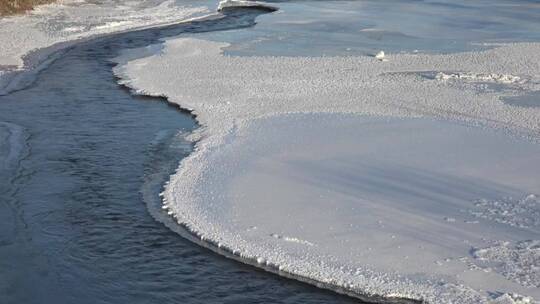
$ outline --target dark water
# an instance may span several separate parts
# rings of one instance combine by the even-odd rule
[[[539,108],[540,106],[540,91],[533,91],[526,94],[520,96],[508,97],[501,99],[504,103],[516,106],[530,108]]]
[[[159,38],[186,33],[252,26],[259,11],[234,11],[219,20],[201,22],[124,34],[79,45],[69,50],[40,74],[30,87],[0,98],[0,303],[305,303],[344,303],[356,301],[300,283],[268,274],[226,259],[187,241],[155,220],[147,210],[147,204],[155,203],[162,184],[177,165],[178,161],[189,153],[191,144],[183,140],[183,136],[196,127],[193,118],[159,99],[134,97],[117,85],[111,71],[112,65],[109,60],[122,49],[155,43]]]

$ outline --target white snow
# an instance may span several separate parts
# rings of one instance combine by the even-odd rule
[[[217,10],[221,11],[225,10],[229,8],[236,8],[240,7],[251,8],[257,7],[255,8],[265,9],[270,11],[274,11],[278,10],[278,8],[267,3],[258,1],[238,0],[223,0],[219,2]]]
[[[266,265],[266,269],[344,289],[357,294],[423,299],[431,303],[526,303],[530,297],[540,298],[540,289],[529,280],[516,280],[503,266],[486,271],[472,254],[474,248],[487,248],[497,241],[513,243],[540,239],[540,228],[520,212],[505,215],[520,223],[528,223],[525,228],[502,216],[503,210],[490,203],[509,197],[525,197],[540,192],[540,147],[536,142],[540,133],[540,109],[515,107],[501,102],[501,97],[540,89],[540,44],[530,43],[504,45],[493,50],[443,55],[395,54],[391,61],[381,64],[368,57],[236,57],[223,55],[221,50],[229,44],[188,38],[167,40],[159,53],[118,66],[115,71],[121,82],[142,94],[165,96],[172,102],[193,111],[202,126],[194,136],[198,141],[194,153],[183,161],[165,188],[163,201],[178,221],[201,239],[229,251],[249,263]],[[450,83],[418,76],[423,71],[463,71],[480,75],[518,75],[529,81],[517,83],[515,91],[483,92],[461,86],[459,77]],[[124,63],[133,58],[132,53],[118,61]],[[524,135],[530,139],[521,139],[509,133]],[[418,118],[433,117],[455,122]],[[488,202],[485,207],[474,203],[480,201]]]
[[[516,83],[526,81],[517,76],[504,74],[490,73],[492,74],[473,73],[467,72],[469,73],[448,73],[440,72],[435,75],[436,79],[444,81],[449,80],[462,80],[478,82],[493,82],[507,84]]]
[[[155,0],[133,1],[128,0],[114,1],[89,1],[63,0],[53,4],[39,6],[26,14],[0,18],[0,94],[9,81],[8,77],[13,78],[15,73],[5,73],[9,71],[34,68],[45,60],[56,50],[66,47],[66,43],[84,38],[116,32],[168,24],[177,23],[192,17],[208,12],[207,7],[200,4],[196,6],[190,5],[178,6],[174,0]],[[41,49],[39,53],[29,58],[29,53]]]
[[[376,55],[375,53],[375,58],[382,61],[385,60],[385,55],[384,51],[379,51]]]
[[[473,255],[476,259],[480,260],[482,265],[489,271],[493,270],[503,274],[507,278],[524,286],[528,286],[534,288],[540,288],[540,240],[527,240],[525,241],[520,241],[515,244],[505,241],[500,241],[493,245],[486,248],[473,249]]]
[[[475,208],[470,210],[470,213],[477,217],[486,219],[522,228],[540,229],[540,199],[535,194],[531,194],[519,199],[514,199],[510,197],[506,197],[494,200],[478,199],[480,200],[475,201]]]

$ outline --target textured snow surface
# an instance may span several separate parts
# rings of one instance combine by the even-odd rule
[[[207,12],[207,8],[199,6],[178,6],[174,0],[148,0],[138,1],[122,0],[118,1],[106,0],[97,1],[63,0],[53,4],[40,6],[24,15],[0,18],[0,70],[14,70],[39,64],[58,48],[52,47],[31,58],[22,59],[30,52],[55,45],[61,48],[61,43],[97,35],[153,26],[179,22],[193,16]],[[0,90],[6,80],[0,71]]]
[[[525,228],[540,229],[540,200],[537,195],[531,194],[522,199],[514,199],[506,197],[498,200],[491,200],[481,199],[476,201],[475,203],[476,209],[469,212],[478,217],[518,227]]]
[[[540,228],[522,212],[514,210],[504,221],[504,211],[495,202],[511,197],[535,199],[540,190],[540,147],[536,142],[540,129],[540,109],[516,107],[501,102],[501,97],[518,95],[540,89],[540,44],[511,44],[487,51],[442,55],[386,54],[386,63],[370,57],[235,57],[223,55],[221,50],[229,44],[188,38],[167,40],[157,54],[117,66],[114,71],[124,84],[143,94],[166,96],[170,101],[193,111],[202,126],[193,138],[198,140],[194,154],[184,160],[163,193],[164,207],[198,237],[253,263],[362,294],[423,299],[431,303],[527,303],[531,297],[540,298],[540,292],[530,272],[537,273],[537,261],[525,250],[513,261],[503,254],[491,258],[498,266],[487,266],[476,249],[492,247],[495,242],[508,242],[513,250],[521,251],[520,242],[540,239]],[[522,79],[503,91],[480,91],[461,85],[461,77],[449,81],[423,77],[423,72],[461,71],[473,75],[513,75]],[[509,132],[527,135],[529,140],[510,136]],[[130,54],[117,60],[123,64],[134,55]],[[529,211],[537,207],[528,204]]]
[[[523,81],[519,76],[500,74],[493,73],[493,74],[464,73],[448,73],[440,72],[436,74],[436,79],[441,80],[463,80],[481,82],[489,82],[502,83],[506,84],[515,83]]]
[[[529,240],[525,241],[521,241],[514,245],[509,242],[500,242],[495,245],[486,248],[476,249],[473,252],[474,257],[486,265],[485,269],[489,271],[493,269],[501,273],[506,277],[523,285],[535,288],[540,288],[540,240]]]

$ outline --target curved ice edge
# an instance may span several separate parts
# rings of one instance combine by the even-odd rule
[[[279,8],[275,6],[268,4],[264,2],[247,0],[223,0],[219,2],[217,10],[219,12],[230,9],[247,8],[259,9],[271,12],[277,11]]]
[[[39,73],[48,67],[66,51],[77,43],[85,41],[84,37],[80,39],[66,42],[59,42],[50,46],[30,51],[22,57],[23,63],[22,67],[17,67],[9,66],[3,69],[0,66],[0,92],[0,96],[4,96],[14,92],[22,90],[31,85]]]
[[[432,303],[425,301],[420,295],[420,298],[410,298],[403,296],[398,296],[390,295],[386,296],[375,293],[362,293],[362,291],[352,289],[353,285],[341,284],[330,277],[330,282],[317,280],[309,276],[300,275],[283,269],[279,264],[271,263],[263,258],[255,255],[249,255],[239,250],[234,249],[206,236],[186,221],[178,214],[170,210],[169,203],[165,197],[167,192],[174,193],[174,190],[168,190],[171,178],[164,185],[164,190],[159,194],[161,205],[157,213],[157,216],[165,219],[165,221],[155,218],[171,230],[187,240],[207,249],[224,257],[280,276],[285,278],[299,281],[316,287],[361,300],[362,302],[383,304]],[[176,106],[186,112],[190,113],[198,123],[198,127],[194,129],[193,134],[202,130],[205,126],[200,124],[197,114],[192,110],[186,109],[177,103],[170,102],[168,96],[159,94],[153,95],[145,91],[131,89],[134,94],[147,96],[158,96],[168,103]],[[202,139],[198,133],[197,140],[193,141],[195,147],[189,155],[181,160],[176,172],[180,171],[184,165],[184,161],[187,161],[194,156],[197,151],[197,145]],[[488,303],[503,303],[504,299],[509,299],[514,300],[514,296],[521,299],[521,295],[517,294],[512,294],[502,293]],[[524,297],[524,302],[507,302],[510,303],[536,303],[528,297]],[[172,178],[176,173],[171,175]],[[128,87],[125,83],[124,86]]]
[[[153,28],[164,28],[172,25],[204,20],[216,17],[219,13],[212,12],[203,15],[172,22],[160,23],[160,24],[140,26],[124,30],[92,35],[67,41],[58,42],[49,46],[32,50],[22,56],[23,65],[19,67],[13,66],[0,66],[0,96],[4,96],[17,91],[23,90],[32,84],[38,75],[72,47],[80,43],[88,42],[94,40],[102,39],[129,32],[133,32],[145,30]]]
[[[224,257],[277,275],[286,278],[291,279],[311,285],[316,287],[354,298],[367,303],[388,304],[410,304],[425,303],[421,300],[403,297],[385,296],[374,294],[361,293],[340,285],[316,280],[306,276],[299,275],[280,269],[280,265],[269,264],[265,261],[261,263],[256,256],[246,256],[240,251],[229,247],[207,238],[195,229],[191,228],[188,223],[184,221],[176,214],[168,210],[168,205],[164,197],[167,187],[170,182],[170,178],[163,186],[164,190],[159,194],[160,198],[161,206],[146,206],[153,218],[163,224],[172,231],[176,233],[185,239]],[[198,133],[202,131],[205,127],[199,120],[193,109],[186,108],[177,103],[171,102],[166,95],[158,94],[154,94],[141,90],[130,87],[128,82],[124,81],[120,77],[116,76],[117,83],[121,86],[129,90],[131,94],[141,96],[157,98],[162,101],[177,108],[183,113],[191,115],[196,121],[198,126],[191,132],[191,136],[194,148],[190,154],[181,160],[176,172],[182,168],[184,162],[193,156],[197,151],[197,145],[202,139]],[[186,139],[191,138],[188,135]]]
[[[359,293],[339,285],[323,282],[304,276],[299,275],[289,272],[280,269],[279,265],[260,263],[256,257],[248,256],[243,256],[241,252],[222,245],[212,240],[206,238],[195,230],[191,228],[174,214],[169,216],[176,220],[176,227],[172,228],[166,224],[167,227],[186,239],[200,246],[210,250],[225,257],[262,270],[290,279],[296,280],[319,288],[324,289],[344,295],[352,297],[368,303],[391,304],[401,304],[424,303],[420,300],[399,297],[386,297],[378,295],[372,295]]]
[[[343,284],[339,281],[327,281],[326,278],[320,278],[319,281],[311,279],[311,275],[300,276],[293,273],[286,272],[273,265],[273,269],[264,264],[262,265],[256,261],[256,255],[247,256],[243,253],[239,251],[235,251],[230,248],[225,248],[215,240],[219,240],[219,236],[210,239],[202,232],[206,227],[197,227],[197,224],[191,224],[189,218],[185,217],[181,211],[174,217],[166,216],[174,214],[172,209],[165,212],[161,211],[164,217],[168,218],[174,228],[172,230],[182,235],[188,235],[187,239],[224,256],[258,268],[286,277],[309,283],[309,284],[368,301],[377,301],[387,303],[418,303],[425,298],[421,295],[412,295],[407,293],[395,294],[389,292],[373,293],[379,295],[387,295],[379,297],[372,296],[372,293],[366,290],[354,290],[352,286]],[[176,189],[171,189],[169,182],[174,187],[174,183],[180,182],[182,178],[174,178],[187,166],[192,162],[199,151],[196,147],[191,155],[183,159],[175,174],[171,175],[170,181],[166,183],[165,192],[160,195],[166,195],[165,205],[170,204],[171,195],[174,195]],[[140,85],[138,89],[132,82],[132,79],[123,73],[117,73],[125,85],[132,88],[134,92],[144,95],[157,96],[174,99],[170,96],[164,95],[167,93],[159,93],[159,90],[146,90]],[[195,110],[195,118],[199,123],[199,128],[194,131],[199,136],[204,135],[206,139],[212,134],[201,134],[200,130],[208,126],[200,123],[201,116],[197,117],[199,112]],[[511,127],[499,126],[502,131],[512,131]],[[199,149],[204,141],[196,140]],[[486,121],[482,121],[482,125],[493,127]],[[409,298],[388,298],[396,295]],[[182,103],[174,101],[182,107],[186,107]],[[456,120],[461,123],[465,123],[467,120]],[[499,295],[497,294],[492,294],[493,297]],[[236,248],[232,244],[231,248]],[[265,261],[260,260],[261,263]]]

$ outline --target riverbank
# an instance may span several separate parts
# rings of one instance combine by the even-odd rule
[[[131,48],[143,47],[119,58],[115,73],[123,84],[144,95],[167,96],[167,100],[193,112],[202,126],[191,139],[199,139],[192,155],[184,159],[163,192],[165,212],[175,216],[169,223],[177,222],[196,236],[196,242],[235,259],[279,274],[372,300],[421,299],[432,303],[529,302],[538,295],[538,282],[534,272],[538,234],[537,170],[538,109],[502,102],[507,98],[539,91],[538,43],[492,45],[490,50],[445,54],[387,52],[384,60],[350,53],[349,35],[326,47],[326,37],[334,37],[335,28],[375,40],[374,47],[388,46],[388,36],[417,43],[423,39],[371,26],[358,31],[355,23],[337,27],[331,18],[319,23],[317,15],[341,19],[347,8],[337,8],[333,1],[326,8],[316,7],[308,21],[283,17],[281,29],[263,28],[264,36],[253,38],[253,31],[238,29],[254,25],[254,16],[232,15],[233,25],[219,20],[187,24],[183,31],[151,33],[155,39],[142,40],[139,33],[127,34],[122,41]],[[112,85],[110,55],[97,69],[107,69],[107,83],[88,77],[88,91],[79,90],[81,77],[73,77],[60,86],[62,64],[54,65],[59,75],[44,75],[37,87],[13,96],[5,113],[18,113],[17,101],[31,99],[40,112],[28,119],[31,123],[84,144],[68,150],[67,157],[42,159],[49,165],[25,172],[31,179],[49,167],[69,171],[85,180],[62,192],[61,202],[70,197],[68,209],[22,212],[21,228],[29,222],[53,236],[64,233],[51,218],[62,217],[63,210],[108,220],[100,223],[126,233],[129,249],[143,233],[133,222],[142,218],[123,217],[123,212],[92,214],[93,208],[107,206],[109,192],[117,190],[106,183],[112,177],[109,158],[96,158],[96,149],[129,136],[128,144],[142,139],[118,129],[115,119],[102,124],[103,113],[87,121],[86,115],[70,118],[81,110],[98,113],[101,106],[114,109],[116,97],[102,94],[102,85]],[[89,230],[89,244],[62,249],[85,261],[106,256],[119,260],[131,257],[130,252],[115,247],[114,237],[101,244],[102,229],[84,217],[73,220]],[[464,23],[468,29],[478,23],[482,36],[507,24],[473,20]],[[233,29],[200,37],[175,37],[157,45],[156,39],[209,30],[209,24],[214,30]],[[57,271],[30,251],[30,267],[19,267],[32,278],[34,265]],[[51,100],[62,100],[60,115],[39,106],[46,92]],[[128,160],[116,159],[113,163],[130,164],[144,151],[115,148],[109,157],[118,157],[118,151],[133,151]],[[106,139],[85,132],[95,128],[105,135],[117,128],[119,138]],[[94,59],[95,47],[68,53],[77,56]],[[306,44],[286,30],[307,28]],[[247,291],[227,285],[226,295],[232,299]],[[119,183],[135,184],[122,168],[118,168]],[[145,273],[159,276],[172,267],[144,269]],[[158,292],[156,297],[185,296],[169,287],[164,295]],[[153,140],[160,147],[165,146],[160,139],[171,137],[160,130]],[[156,296],[142,286],[125,286],[126,290],[146,290],[143,296]],[[70,133],[69,121],[82,125],[83,131]],[[130,127],[131,119],[141,116],[129,114],[119,124]],[[150,235],[144,245],[155,249],[155,235]],[[172,252],[158,258],[165,263],[177,256]],[[509,161],[499,151],[512,155],[510,168],[500,167]],[[52,128],[42,127],[47,123],[57,123],[58,116],[67,117]],[[273,52],[289,52],[291,57],[265,55]],[[109,50],[121,49],[114,41],[108,41]],[[294,46],[290,48],[267,47],[273,43]],[[132,214],[127,200],[120,210]],[[86,197],[89,209],[76,205]],[[59,139],[57,148],[72,147]],[[494,141],[475,146],[477,142],[496,137]],[[80,187],[89,181],[96,181],[92,188]],[[173,275],[162,282],[182,281]],[[30,184],[37,194],[42,183]],[[122,294],[122,288],[110,291],[116,297]],[[34,126],[31,138],[43,131]],[[244,57],[229,55],[234,52],[252,55]],[[124,107],[112,112],[117,116],[123,114]],[[438,118],[427,123],[418,117]],[[367,155],[376,161],[363,164]],[[527,135],[531,143],[514,135]],[[326,49],[339,55],[325,56]],[[27,204],[34,201],[16,196]],[[133,274],[131,283],[141,279]],[[121,191],[113,201],[124,197]],[[126,224],[126,230],[113,224]],[[101,251],[87,254],[94,247]],[[187,282],[186,291],[194,286]]]
[[[20,14],[32,9],[36,6],[55,2],[57,0],[0,0],[0,17],[10,15],[16,14]]]
[[[169,39],[161,46],[158,54],[130,61],[114,69],[121,83],[143,94],[167,97],[169,101],[191,110],[203,127],[194,153],[184,160],[164,191],[164,207],[183,225],[202,240],[225,250],[251,264],[255,261],[263,267],[350,291],[367,300],[381,296],[392,302],[403,298],[438,303],[487,303],[509,297],[516,303],[531,300],[528,296],[538,297],[537,281],[529,281],[532,265],[524,265],[513,277],[505,277],[503,268],[490,268],[487,272],[469,252],[495,245],[500,238],[513,244],[540,237],[537,222],[521,227],[528,220],[520,214],[504,220],[493,235],[492,225],[502,220],[495,216],[476,220],[459,216],[461,210],[476,200],[487,201],[484,212],[505,212],[496,208],[504,197],[526,197],[540,191],[535,183],[538,168],[528,172],[526,167],[540,162],[534,158],[537,153],[516,154],[515,160],[524,176],[491,174],[489,162],[476,171],[472,169],[481,156],[469,157],[460,153],[475,155],[475,145],[463,143],[467,134],[480,126],[508,132],[508,141],[512,143],[512,133],[531,137],[533,148],[539,131],[537,110],[507,105],[499,100],[502,95],[538,90],[538,43],[505,45],[491,50],[443,55],[413,54],[392,55],[384,63],[372,57],[313,57],[227,56],[222,53],[232,45],[226,43],[190,38]],[[465,170],[430,173],[442,164],[424,165],[406,157],[407,170],[397,163],[384,161],[374,170],[380,180],[366,182],[380,185],[375,192],[384,197],[368,207],[369,213],[381,208],[388,211],[372,217],[355,220],[360,231],[370,230],[370,220],[393,224],[387,227],[384,233],[389,239],[378,237],[363,239],[361,231],[344,239],[355,244],[353,252],[371,248],[373,256],[386,258],[373,260],[363,255],[345,256],[331,240],[336,240],[336,226],[350,222],[342,214],[330,217],[324,204],[339,207],[347,202],[338,191],[327,193],[329,182],[313,180],[318,187],[308,187],[299,181],[313,179],[314,172],[302,173],[302,166],[290,168],[294,160],[314,157],[333,147],[340,150],[328,158],[338,164],[343,155],[356,155],[360,150],[353,136],[345,138],[334,136],[339,144],[321,145],[300,151],[292,150],[285,144],[296,132],[294,128],[267,134],[258,130],[274,130],[268,127],[249,128],[260,119],[268,119],[267,125],[281,126],[283,117],[291,113],[301,113],[310,117],[318,113],[335,113],[334,122],[342,121],[347,114],[408,118],[435,117],[469,125],[464,131],[442,136],[457,138],[442,159],[454,159],[466,162],[455,167]],[[469,170],[476,172],[475,179],[486,180],[480,186],[486,192],[449,193],[445,195],[454,206],[449,209],[436,207],[441,198],[430,194],[434,189],[470,185],[465,177],[473,174]],[[355,197],[366,197],[369,189],[356,193],[353,189],[366,187],[351,173],[336,165],[320,168],[318,175],[345,175],[341,187]],[[396,150],[427,160],[432,148],[441,146],[435,140],[439,135],[427,133],[416,141],[423,144]],[[467,71],[457,81],[424,75],[425,71]],[[261,138],[277,138],[269,148],[255,149],[268,144],[260,141],[245,142],[252,132]],[[418,180],[418,184],[404,185],[391,178],[393,170],[410,180]],[[510,90],[478,91],[476,84],[492,83]],[[467,222],[474,222],[479,239],[457,233],[466,230]],[[396,127],[397,138],[408,138],[408,128]],[[299,139],[322,134],[313,126]],[[376,131],[366,142],[378,143],[383,136]],[[298,222],[301,227],[316,226],[306,230],[319,233],[306,235],[297,229]],[[418,179],[427,174],[441,183],[428,183]],[[312,205],[322,190],[326,198],[313,209]],[[243,178],[253,166],[264,171]],[[513,144],[485,151],[486,157]],[[367,204],[355,201],[358,212],[345,214],[366,214],[359,206]],[[449,238],[454,240],[458,252],[448,249]],[[273,158],[264,154],[274,149],[281,151]],[[445,260],[453,262],[434,268],[429,266]],[[537,214],[534,201],[526,214]],[[384,151],[393,148],[376,145],[372,149]],[[277,182],[291,176],[297,177],[285,184]],[[444,125],[432,127],[445,131],[453,129]],[[421,136],[422,127],[410,133]],[[403,201],[405,197],[411,197],[410,205]],[[338,127],[333,133],[342,134]],[[514,77],[496,75],[520,75]]]
[[[121,34],[77,44],[44,69],[31,87],[0,97],[0,120],[21,126],[27,135],[22,138],[30,150],[20,164],[16,178],[10,184],[0,173],[1,185],[10,188],[0,192],[0,269],[0,303],[48,303],[174,303],[179,299],[188,304],[227,302],[253,303],[263,301],[282,304],[303,303],[357,303],[357,301],[260,271],[226,259],[188,241],[158,222],[167,218],[158,195],[182,158],[192,151],[192,143],[184,138],[197,126],[191,116],[166,103],[162,98],[136,97],[117,84],[111,70],[111,60],[120,50],[141,47],[157,43],[159,39],[182,34],[253,26],[257,12],[249,11],[218,19]],[[9,139],[11,132],[0,128],[1,139]]]
[[[37,73],[53,61],[60,52],[79,42],[89,39],[124,32],[180,23],[209,14],[209,7],[215,4],[211,1],[200,1],[186,2],[183,6],[179,6],[172,0],[157,0],[108,2],[98,5],[91,2],[84,2],[72,0],[40,6],[24,15],[0,17],[0,75],[0,95],[19,89],[29,84]]]

